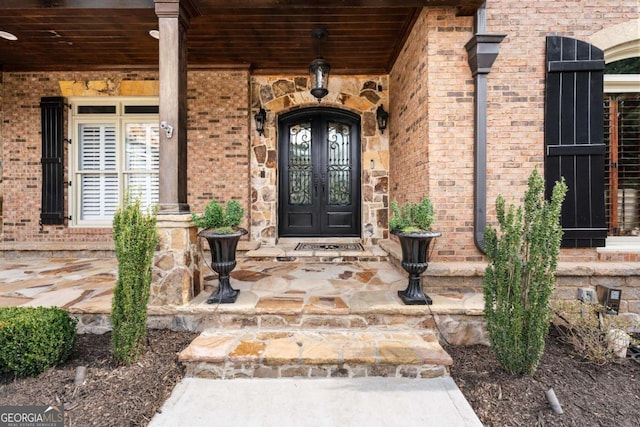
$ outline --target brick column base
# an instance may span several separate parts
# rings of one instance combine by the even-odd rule
[[[191,221],[191,215],[159,215],[157,223],[159,238],[159,244],[155,254],[152,272],[152,280],[149,304],[154,306],[186,304],[202,291],[202,280],[200,270],[201,262],[197,244],[197,229]]]

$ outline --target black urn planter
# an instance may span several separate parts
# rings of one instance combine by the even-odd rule
[[[430,244],[434,238],[441,236],[440,232],[406,233],[395,231],[390,232],[399,238],[402,251],[402,260],[401,265],[409,274],[408,287],[404,290],[398,291],[398,295],[405,305],[431,305],[433,300],[423,292],[421,282],[421,274],[428,268],[428,255]]]
[[[199,233],[199,236],[205,238],[208,242],[211,252],[211,268],[219,275],[219,285],[217,289],[207,300],[207,304],[218,303],[234,303],[236,300],[240,291],[232,288],[230,284],[229,277],[230,272],[236,267],[236,250],[239,239],[249,231],[239,228],[232,233],[216,233],[211,230],[204,230]]]

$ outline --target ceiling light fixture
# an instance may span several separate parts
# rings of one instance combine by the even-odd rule
[[[5,31],[0,31],[0,38],[5,39],[11,41],[15,41],[19,38],[13,34]]]
[[[153,38],[159,40],[160,36],[159,30],[155,29],[153,29],[149,31],[149,35]]]

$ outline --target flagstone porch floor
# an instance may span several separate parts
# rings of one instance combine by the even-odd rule
[[[234,304],[206,304],[206,298],[218,286],[215,273],[205,274],[205,291],[186,305],[148,306],[148,323],[150,327],[204,332],[179,356],[189,375],[220,378],[315,376],[372,376],[427,377],[445,375],[452,360],[438,343],[439,336],[457,345],[485,342],[482,314],[482,295],[475,293],[429,293],[434,302],[432,306],[405,306],[397,296],[397,291],[406,288],[407,275],[386,261],[325,262],[300,262],[262,261],[246,258],[240,260],[232,275],[231,285],[242,292]],[[20,258],[16,259],[0,259],[0,306],[58,306],[66,309],[79,319],[78,329],[82,333],[102,333],[110,330],[109,316],[114,285],[117,277],[116,259]]]
[[[241,291],[235,304],[209,305],[204,301],[217,285],[215,273],[205,274],[205,290],[187,305],[149,306],[150,326],[180,329],[203,330],[210,326],[301,327],[311,326],[350,327],[402,324],[409,327],[430,322],[431,314],[438,316],[454,315],[479,316],[482,312],[482,295],[475,293],[429,293],[427,284],[425,288],[434,301],[433,306],[405,306],[395,294],[406,287],[406,275],[388,262],[368,261],[323,263],[262,261],[242,259],[232,274],[231,285]],[[113,290],[117,274],[117,263],[115,259],[33,258],[0,259],[0,306],[56,306],[64,308],[81,317],[81,331],[102,332],[108,329],[107,319],[94,317],[110,313]],[[82,329],[83,315],[86,319],[86,329]]]

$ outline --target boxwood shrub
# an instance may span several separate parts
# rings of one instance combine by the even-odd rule
[[[0,372],[11,372],[18,376],[36,375],[51,367],[64,362],[72,352],[77,333],[76,328],[77,319],[73,318],[64,310],[53,307],[5,307],[0,309]]]

